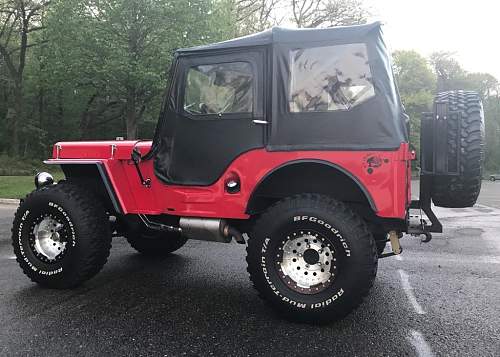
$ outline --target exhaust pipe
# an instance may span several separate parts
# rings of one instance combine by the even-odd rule
[[[190,239],[208,241],[212,241],[224,243],[228,243],[232,240],[233,236],[237,242],[241,244],[245,244],[245,241],[241,233],[236,229],[228,225],[226,221],[222,219],[206,218],[182,217],[179,223],[183,235]]]
[[[160,223],[150,221],[146,215],[139,214],[139,218],[141,219],[145,226],[153,230],[179,233],[188,238],[189,239],[220,242],[225,243],[229,243],[234,238],[238,244],[246,244],[242,234],[235,228],[228,225],[226,221],[222,219],[210,218],[181,217],[179,223],[180,227],[167,225]]]

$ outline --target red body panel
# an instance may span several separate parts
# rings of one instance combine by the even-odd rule
[[[54,146],[53,158],[46,163],[61,164],[68,162],[95,160],[104,164],[120,204],[124,213],[158,215],[156,214],[244,219],[249,217],[245,212],[252,193],[259,183],[268,173],[290,161],[309,159],[326,161],[341,167],[355,177],[369,195],[376,208],[376,213],[379,217],[404,219],[411,195],[408,165],[411,160],[408,144],[403,143],[398,151],[313,151],[269,152],[264,149],[253,150],[245,153],[234,160],[215,184],[205,187],[167,185],[158,180],[154,174],[152,160],[141,162],[140,166],[144,177],[150,178],[152,183],[150,188],[142,186],[130,157],[134,145],[144,153],[149,150],[152,142],[120,141],[103,141],[99,142],[67,142],[59,143]],[[234,194],[226,193],[224,187],[225,180],[237,174],[241,181],[241,192]]]

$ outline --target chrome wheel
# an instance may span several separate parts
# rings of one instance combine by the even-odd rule
[[[335,278],[337,267],[334,247],[326,238],[314,232],[308,231],[299,231],[291,233],[281,245],[278,251],[277,258],[278,272],[283,282],[291,289],[304,294],[315,294],[320,292],[329,287]]]
[[[42,261],[53,262],[61,258],[66,249],[66,242],[64,239],[63,231],[64,225],[59,222],[51,216],[48,216],[43,218],[40,222],[34,225],[33,230],[32,250]]]

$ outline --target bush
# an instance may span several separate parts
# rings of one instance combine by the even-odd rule
[[[0,176],[34,176],[37,172],[44,171],[49,172],[52,174],[59,174],[61,171],[59,166],[45,165],[42,160],[35,159],[31,159],[17,158],[2,154],[0,157]]]

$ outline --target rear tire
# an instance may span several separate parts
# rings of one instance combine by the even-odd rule
[[[387,244],[387,234],[374,234],[374,237],[378,255],[380,256],[384,251]]]
[[[107,260],[111,246],[111,234],[109,224],[109,220],[102,203],[93,193],[82,186],[67,182],[63,182],[56,185],[47,186],[32,192],[21,203],[15,215],[12,231],[12,243],[17,260],[23,271],[32,281],[46,287],[62,289],[75,287],[94,276],[100,271]]]
[[[147,256],[160,258],[168,256],[171,253],[181,248],[187,241],[187,239],[179,234],[175,233],[160,232],[144,229],[142,233],[126,232],[125,237],[131,246],[140,253]]]
[[[448,117],[448,151],[450,159],[456,157],[457,150],[461,152],[458,176],[438,176],[433,179],[432,200],[436,206],[455,208],[471,207],[475,204],[481,188],[482,176],[482,167],[484,156],[484,141],[485,136],[484,117],[482,103],[478,94],[471,91],[450,91],[439,93],[435,99],[435,105],[447,105],[447,111],[463,111],[460,131],[460,144],[457,148],[456,134],[458,122]]]
[[[493,182],[497,181],[496,180],[496,178],[494,177],[490,177],[490,181]]]
[[[252,282],[262,298],[290,319],[311,322],[325,322],[343,318],[360,304],[372,286],[376,275],[378,257],[375,242],[365,223],[343,203],[326,196],[314,194],[304,194],[284,199],[265,211],[256,222],[250,234],[247,250],[248,271]]]

